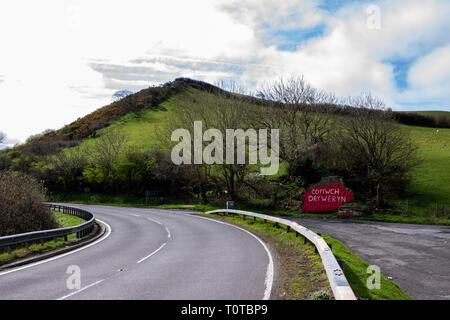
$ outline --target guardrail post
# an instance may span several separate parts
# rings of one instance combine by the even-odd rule
[[[11,247],[9,246],[7,246],[7,253],[10,254],[11,254]]]
[[[255,213],[236,210],[227,210],[227,214],[232,214],[243,215],[244,221],[247,216],[256,218],[258,217],[266,223],[269,221],[273,222],[273,227],[280,228],[280,224],[286,225],[287,232],[290,232],[292,228],[295,231],[296,237],[303,236],[303,242],[305,246],[309,241],[314,247],[314,252],[318,254],[324,243],[331,249],[320,252],[320,257],[324,265],[330,285],[332,289],[334,297],[338,300],[356,300],[354,293],[343,273],[339,272],[344,266],[342,261],[337,260],[332,251],[332,245],[325,242],[322,235],[306,228],[298,225],[292,221]],[[210,214],[223,211],[221,210],[213,210],[213,211],[206,212]]]
[[[64,237],[64,241],[67,242],[68,241],[68,237],[66,234]]]

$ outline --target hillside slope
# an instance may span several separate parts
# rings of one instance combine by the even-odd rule
[[[145,109],[148,110],[158,109],[160,104],[175,94],[181,92],[187,88],[195,88],[204,91],[215,93],[221,92],[230,96],[233,94],[228,93],[217,87],[204,82],[185,78],[179,78],[161,86],[148,88],[127,96],[106,106],[102,107],[87,115],[58,130],[52,131],[37,137],[17,147],[17,149],[30,152],[39,155],[45,155],[55,153],[67,147],[71,147],[78,144],[85,139],[97,136],[97,131],[110,126],[123,117],[130,114],[135,114]],[[258,100],[249,96],[248,99]]]
[[[109,105],[101,108],[86,116],[59,130],[51,132],[19,147],[19,150],[30,151],[35,154],[43,156],[56,153],[62,150],[69,153],[88,147],[98,139],[100,132],[117,131],[124,133],[127,137],[127,144],[142,150],[146,150],[150,148],[165,148],[161,143],[161,130],[180,106],[186,105],[187,101],[198,99],[207,92],[213,98],[219,93],[229,99],[245,100],[256,107],[266,104],[264,100],[252,97],[226,92],[219,88],[204,82],[181,78],[160,87],[148,88]],[[408,131],[412,139],[419,146],[419,155],[424,162],[411,173],[412,181],[408,188],[408,204],[404,201],[399,203],[399,207],[403,208],[407,205],[423,212],[434,208],[438,205],[450,206],[449,194],[450,194],[450,143],[450,129],[402,125],[403,130]],[[337,116],[346,115],[346,107],[333,106],[332,111]]]
[[[36,137],[24,144],[20,145],[17,149],[31,152],[38,155],[45,155],[55,153],[64,148],[78,145],[83,139],[97,137],[97,131],[107,127],[119,121],[126,121],[135,114],[145,110],[160,110],[162,103],[171,97],[188,89],[194,89],[215,94],[219,93],[226,97],[243,101],[256,105],[267,105],[267,101],[255,97],[232,93],[205,82],[186,78],[178,78],[173,81],[157,87],[151,87],[125,97],[106,106],[102,107],[87,115],[58,130],[51,131]],[[416,112],[397,112],[394,116],[398,122],[408,125],[442,128],[450,128],[450,112],[428,111]],[[323,104],[325,105],[316,105],[317,112],[325,112],[343,116],[352,114],[351,107],[347,106]]]
[[[412,182],[408,189],[410,201],[409,205],[417,206],[422,211],[437,204],[450,206],[449,196],[450,192],[450,166],[450,129],[438,129],[415,126],[402,125],[403,129],[408,132],[419,148],[419,157],[423,160],[422,164],[411,173]],[[165,101],[154,107],[145,109],[137,113],[130,113],[122,117],[105,130],[117,130],[127,135],[129,145],[141,148],[147,148],[157,145],[159,141],[158,132],[170,118],[177,106],[182,105],[186,100],[203,93],[198,89],[189,87],[173,95]],[[81,143],[81,147],[89,146],[97,138],[88,138]]]

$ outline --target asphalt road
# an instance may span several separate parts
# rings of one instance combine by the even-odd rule
[[[416,299],[435,300],[450,299],[450,227],[442,226],[418,225],[394,223],[350,221],[307,218],[289,218],[313,230],[330,236],[344,243],[351,251],[370,264],[379,266],[384,275],[392,277],[394,282],[405,292]]]
[[[0,272],[0,299],[194,299],[261,299],[270,297],[273,279],[273,259],[267,246],[248,232],[229,225],[190,215],[184,212],[150,209],[126,208],[106,206],[72,205],[89,211],[111,228],[99,241],[78,251],[33,265]],[[79,267],[81,283],[80,288],[69,289],[66,282],[73,283],[73,274],[66,273],[70,265]]]

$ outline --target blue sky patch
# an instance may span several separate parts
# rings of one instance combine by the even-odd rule
[[[292,30],[276,30],[270,33],[268,38],[269,42],[267,45],[271,45],[275,44],[278,50],[287,51],[296,51],[300,45],[311,39],[323,36],[325,32],[326,28],[326,24],[321,24],[311,28],[304,28]]]
[[[336,12],[343,7],[351,5],[355,3],[360,3],[358,4],[365,3],[365,2],[370,3],[369,1],[353,0],[322,0],[319,5],[318,8],[319,8],[330,13],[334,13]]]
[[[415,59],[406,59],[394,58],[392,59],[386,59],[382,62],[391,64],[393,66],[394,76],[397,88],[401,90],[408,88],[408,81],[407,83],[408,73],[410,68],[413,63],[414,63]]]

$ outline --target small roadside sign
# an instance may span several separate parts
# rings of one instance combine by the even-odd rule
[[[227,209],[234,209],[235,207],[235,202],[233,201],[227,201],[226,206],[227,204]]]

